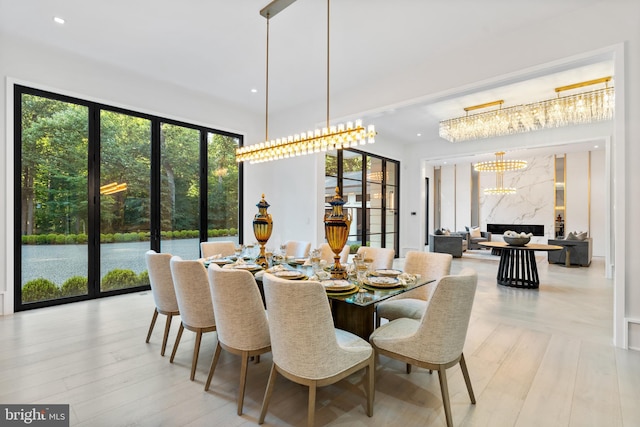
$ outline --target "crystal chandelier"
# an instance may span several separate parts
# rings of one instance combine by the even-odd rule
[[[292,4],[296,0],[274,0],[259,12],[267,19],[266,92],[265,141],[260,143],[236,148],[236,162],[248,161],[252,163],[257,163],[275,160],[338,149],[353,147],[375,142],[375,128],[372,124],[365,128],[360,120],[331,126],[329,118],[329,42],[330,0],[327,0],[327,117],[326,127],[316,129],[282,138],[269,139],[268,130],[269,44],[269,19]]]
[[[490,161],[480,162],[475,165],[474,169],[479,172],[496,172],[496,186],[492,188],[484,188],[484,195],[497,195],[514,194],[516,193],[516,189],[512,187],[504,187],[504,171],[512,171],[526,168],[527,162],[523,160],[505,160],[504,157],[505,152],[495,152],[496,160],[494,161]]]
[[[608,87],[608,83],[613,77],[607,77],[555,88],[558,98],[506,108],[502,108],[503,100],[496,101],[471,107],[464,108],[468,115],[462,117],[441,121],[439,132],[440,137],[452,142],[486,138],[526,132],[549,128],[555,128],[575,124],[583,124],[612,119],[614,110],[614,87]],[[606,88],[560,97],[560,92],[600,83],[604,83]],[[496,110],[469,115],[469,111],[490,107],[500,104],[500,108]]]

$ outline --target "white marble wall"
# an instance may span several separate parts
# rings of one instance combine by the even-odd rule
[[[506,155],[506,159],[520,159],[525,160],[529,163],[526,169],[504,173],[504,187],[516,187],[518,193],[509,195],[484,195],[483,189],[497,186],[495,173],[480,173],[480,211],[481,229],[486,230],[487,223],[506,224],[532,224],[545,225],[545,236],[532,238],[533,242],[546,243],[548,238],[553,238],[553,201],[552,197],[554,182],[554,160],[553,156],[529,158]]]

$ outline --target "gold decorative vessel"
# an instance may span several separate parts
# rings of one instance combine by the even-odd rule
[[[258,213],[254,216],[253,225],[253,229],[256,239],[260,245],[260,252],[258,257],[256,258],[255,263],[262,266],[264,269],[268,267],[265,251],[265,246],[272,233],[273,223],[271,214],[267,213],[267,209],[270,205],[266,201],[263,193],[260,202],[256,205],[258,208]]]
[[[343,206],[345,203],[339,193],[339,188],[336,187],[334,196],[330,204],[332,207],[332,211],[324,216],[325,232],[327,241],[334,254],[334,263],[330,270],[332,279],[343,279],[347,278],[346,270],[340,263],[340,254],[346,243],[348,237],[352,219],[350,214],[343,212]]]

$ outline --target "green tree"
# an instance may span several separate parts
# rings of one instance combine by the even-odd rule
[[[126,184],[127,190],[111,194],[102,194],[100,198],[101,214],[101,229],[102,233],[149,230],[150,213],[149,192],[151,144],[151,122],[147,119],[110,111],[101,110],[100,152],[101,166],[100,172],[101,186],[113,183]]]
[[[79,232],[87,213],[86,195],[87,191],[86,183],[88,131],[87,122],[87,108],[77,105],[25,94],[22,99],[23,118],[22,135],[22,234],[59,233]]]
[[[208,148],[208,216],[210,229],[222,229],[237,228],[238,220],[238,165],[235,159],[235,149],[238,145],[237,138],[216,134],[210,134]]]
[[[161,197],[163,201],[161,208],[161,224],[162,230],[169,231],[189,229],[198,229],[198,224],[200,176],[199,164],[200,154],[200,131],[193,129],[166,123],[162,125],[161,140]]]

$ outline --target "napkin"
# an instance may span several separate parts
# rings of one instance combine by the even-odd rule
[[[404,284],[410,284],[415,283],[420,276],[421,275],[415,275],[407,273],[402,273],[397,277],[400,282]]]
[[[290,270],[283,265],[276,265],[272,267],[271,267],[266,270],[266,272],[270,273],[274,273],[279,271],[288,270]]]

